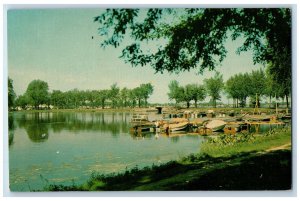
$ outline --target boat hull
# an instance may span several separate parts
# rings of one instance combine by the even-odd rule
[[[213,132],[222,131],[226,125],[226,122],[221,120],[211,120],[211,121],[207,123],[205,127],[212,130]]]

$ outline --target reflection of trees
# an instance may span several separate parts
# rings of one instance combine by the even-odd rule
[[[34,113],[23,113],[20,118],[16,119],[18,124],[20,128],[24,128],[25,129],[30,140],[34,142],[42,142],[48,139],[49,135],[48,130],[49,130],[48,126],[51,121],[51,116],[47,113],[41,113],[38,112]]]
[[[110,133],[115,136],[121,133],[127,133],[129,130],[129,114],[123,113],[87,113],[71,112],[67,113],[63,112],[49,113],[43,112],[45,113],[25,113],[19,118],[17,120],[19,127],[25,128],[31,140],[35,141],[40,140],[44,140],[48,138],[48,130],[51,129],[54,133],[58,133],[63,130],[67,130],[72,132],[77,133],[81,131],[97,131]]]
[[[8,119],[9,136],[9,146],[13,144],[14,137],[14,133],[15,127],[14,118],[12,114],[9,114]]]
[[[172,142],[177,143],[179,140],[179,136],[174,136],[170,138]]]
[[[45,124],[28,124],[30,125],[26,125],[25,128],[29,138],[30,138],[31,141],[36,142],[42,142],[47,140],[49,136],[48,131],[48,126]]]
[[[150,139],[154,137],[155,135],[155,133],[151,132],[136,132],[132,130],[131,132],[130,130],[130,134],[133,139],[138,140],[147,138]]]

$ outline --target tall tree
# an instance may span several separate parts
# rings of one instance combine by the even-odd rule
[[[48,85],[48,83],[44,81],[40,80],[32,80],[34,81],[30,82],[25,93],[25,94],[28,98],[30,104],[31,104],[37,109],[39,109],[39,105],[44,104],[48,104],[49,100]]]
[[[127,107],[130,94],[129,95],[130,91],[130,90],[125,87],[120,91],[120,96],[122,104],[121,102],[121,104],[123,107]]]
[[[191,100],[194,100],[195,106],[196,109],[198,107],[197,102],[200,101],[204,100],[206,96],[206,91],[204,87],[204,86],[196,84],[189,84],[190,91],[191,95]]]
[[[204,82],[208,93],[211,97],[213,102],[213,106],[216,107],[216,102],[218,99],[219,101],[221,97],[220,94],[224,86],[223,80],[223,76],[218,72],[217,71],[213,78],[205,79],[204,78]]]
[[[140,109],[141,105],[141,102],[144,97],[143,96],[143,92],[141,88],[142,87],[137,87],[132,90],[132,95],[134,98],[135,99],[138,101],[138,106]]]
[[[183,89],[179,86],[179,82],[175,80],[172,80],[169,84],[169,86],[168,84],[169,90],[168,95],[170,100],[175,100],[175,103],[178,104],[182,99]]]
[[[118,97],[120,89],[117,85],[117,83],[113,83],[115,84],[111,85],[109,92],[109,98],[112,102],[112,107],[115,108],[117,104],[118,98],[120,97]]]
[[[51,103],[52,105],[57,107],[60,108],[65,108],[66,106],[66,102],[65,97],[63,92],[59,90],[53,90],[53,91],[50,95]]]
[[[22,109],[26,109],[26,107],[29,103],[28,97],[25,95],[21,95],[19,96],[18,96],[15,102],[15,106],[21,107]]]
[[[147,83],[145,84],[141,84],[140,87],[141,93],[144,99],[145,106],[147,106],[147,100],[149,97],[153,92],[154,88],[152,84],[151,83]]]
[[[9,78],[8,79],[8,109],[10,110],[14,105],[16,97],[16,95],[14,91],[13,84],[13,80]]]
[[[236,100],[236,107],[240,107],[238,106],[244,107],[246,104],[246,100],[247,98],[250,94],[251,86],[251,82],[250,77],[248,73],[242,74],[243,73],[239,73],[230,77],[226,82],[225,90],[232,98]]]
[[[265,72],[261,69],[257,70],[253,70],[250,75],[250,79],[251,87],[249,92],[251,96],[253,101],[252,101],[253,103],[256,102],[256,95],[257,97],[257,103],[259,107],[260,105],[260,96],[265,94],[266,86],[266,79]]]
[[[98,99],[101,104],[102,109],[106,108],[105,107],[105,101],[109,98],[109,94],[112,93],[108,90],[102,90],[98,91]]]

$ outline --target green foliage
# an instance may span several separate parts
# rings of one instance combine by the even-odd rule
[[[288,8],[240,8],[212,9],[196,8],[190,9],[175,8],[171,9],[107,9],[104,13],[99,16],[95,17],[95,21],[99,22],[99,34],[105,38],[102,42],[102,46],[111,45],[115,47],[119,46],[127,35],[132,38],[132,43],[124,48],[121,56],[125,61],[130,63],[134,66],[150,64],[157,72],[162,72],[165,70],[172,72],[178,72],[188,70],[199,67],[199,72],[203,72],[204,68],[211,70],[226,58],[227,51],[224,44],[229,36],[234,40],[241,36],[244,40],[243,45],[238,48],[237,52],[246,51],[252,49],[254,53],[253,60],[256,63],[273,63],[272,73],[276,74],[276,80],[283,80],[283,76],[287,77],[291,77],[291,10]],[[159,43],[156,50],[145,48],[145,43]]]
[[[209,97],[210,95],[213,101],[214,107],[216,107],[216,102],[218,99],[219,101],[221,97],[220,94],[224,87],[223,78],[223,76],[218,72],[216,72],[215,76],[211,78],[207,79],[204,79],[205,86],[207,90]]]
[[[117,102],[119,97],[118,97],[120,89],[117,85],[117,83],[113,83],[115,84],[111,85],[110,90],[108,92],[108,96],[112,103],[112,108],[115,108],[117,106]]]
[[[28,99],[29,103],[35,107],[37,110],[39,107],[39,105],[46,104],[50,103],[49,102],[48,83],[44,81],[40,80],[32,80],[34,81],[30,82],[25,93],[25,94]]]
[[[246,100],[249,95],[250,97],[251,84],[250,77],[248,73],[243,74],[241,73],[235,75],[230,77],[226,82],[225,91],[234,99],[236,99],[240,101],[240,105],[243,107],[245,106]],[[237,103],[237,107],[239,106]]]
[[[190,101],[193,100],[195,101],[195,107],[197,107],[197,102],[198,100],[201,101],[205,99],[206,93],[204,86],[196,84],[188,84],[185,86],[180,86],[178,82],[179,81],[173,80],[169,83],[169,91],[168,95],[170,100],[174,99],[177,102],[175,103],[186,102],[188,109],[190,106]]]
[[[168,84],[169,90],[168,95],[170,100],[173,100],[174,99],[176,103],[179,103],[181,99],[182,90],[179,85],[179,82],[175,80],[172,80],[169,84],[169,86]]]
[[[125,87],[120,91],[121,106],[123,107],[127,107],[128,105],[130,93],[130,90]]]
[[[9,78],[8,79],[8,109],[12,108],[13,107],[14,107],[16,96],[15,92],[14,91],[13,84],[13,80]]]
[[[64,92],[58,90],[54,90],[50,93],[48,93],[48,84],[45,82],[39,80],[35,80],[27,86],[29,87],[24,95],[18,97],[15,105],[24,108],[25,110],[27,106],[33,106],[37,109],[40,104],[50,104],[56,108],[61,109],[89,108],[95,108],[100,107],[103,109],[106,107],[110,107],[114,108],[119,107],[126,107],[130,105],[134,107],[137,100],[139,103],[139,108],[143,102],[146,107],[147,103],[147,100],[154,90],[152,83],[145,83],[133,89],[123,88],[121,91],[115,82],[109,89],[95,90],[88,90],[84,91],[82,90],[74,89]]]
[[[291,127],[284,127],[286,128],[273,129],[266,132],[260,135],[254,136],[250,133],[245,133],[233,135],[221,135],[220,137],[209,139],[201,145],[201,153],[207,154],[214,157],[227,156],[244,152],[258,151],[262,151],[273,147],[283,145],[291,142]]]
[[[150,83],[145,83],[147,84],[142,84],[140,85],[141,95],[143,96],[145,103],[146,106],[147,104],[147,100],[149,97],[153,92],[154,88],[152,84]]]
[[[22,108],[22,109],[26,109],[26,107],[29,103],[28,99],[26,95],[22,95],[18,96],[15,102],[15,106],[18,106]]]

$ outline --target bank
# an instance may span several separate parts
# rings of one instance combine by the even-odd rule
[[[222,137],[217,140],[207,140],[201,147],[201,153],[188,156],[177,161],[171,161],[165,164],[158,166],[147,167],[140,169],[138,167],[119,173],[105,175],[98,173],[93,173],[88,181],[83,184],[58,185],[52,184],[45,186],[44,191],[138,191],[201,190],[286,190],[291,189],[292,183],[292,171],[291,132],[291,128],[284,128],[282,129],[273,130],[258,136],[248,135],[232,137],[232,136]]]

